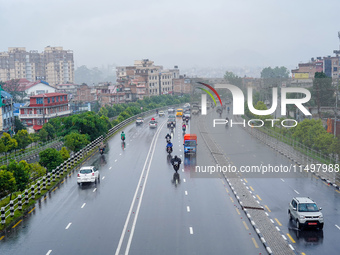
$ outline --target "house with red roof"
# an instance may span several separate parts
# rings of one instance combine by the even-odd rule
[[[29,97],[41,94],[48,93],[52,93],[56,92],[56,88],[50,85],[46,82],[42,80],[38,80],[33,82],[31,82],[24,78],[20,79],[13,79],[5,82],[5,83],[2,88],[12,94],[15,98],[14,100],[17,101],[29,101]]]
[[[30,131],[37,131],[41,129],[44,123],[47,123],[50,119],[58,117],[62,117],[71,115],[71,111],[69,107],[69,103],[68,98],[66,93],[45,93],[29,97],[30,101],[20,108],[19,115],[19,119],[27,126]]]

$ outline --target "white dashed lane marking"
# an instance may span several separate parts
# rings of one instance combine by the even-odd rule
[[[71,225],[73,223],[69,223],[66,227],[65,229],[67,230]]]
[[[87,204],[86,203],[82,203],[84,204],[80,207],[83,208],[85,208],[83,207]]]

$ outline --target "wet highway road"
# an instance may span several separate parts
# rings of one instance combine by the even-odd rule
[[[265,250],[229,188],[221,178],[192,178],[191,173],[196,164],[215,164],[203,142],[199,141],[197,157],[183,158],[183,138],[181,130],[175,130],[172,141],[174,145],[173,155],[180,155],[185,163],[181,165],[179,184],[172,182],[174,172],[168,160],[165,150],[165,136],[168,131],[165,125],[166,118],[158,118],[160,126],[156,129],[149,129],[146,118],[144,126],[130,125],[124,129],[127,137],[125,148],[123,148],[118,134],[108,142],[108,149],[104,155],[95,155],[87,164],[99,166],[101,183],[77,187],[75,172],[46,198],[36,205],[35,209],[19,224],[0,240],[0,254],[145,254],[266,254]],[[180,127],[180,120],[176,127]]]
[[[293,246],[300,254],[340,254],[340,192],[332,186],[327,185],[325,182],[310,173],[297,171],[289,176],[275,173],[274,177],[264,174],[265,175],[258,174],[256,179],[253,175],[241,173],[242,181],[253,193],[261,204],[265,209],[276,226],[278,226],[282,233]],[[255,138],[238,126],[228,127],[218,125],[214,128],[212,124],[212,118],[219,118],[217,114],[212,112],[208,117],[209,118],[207,126],[214,139],[220,146],[231,163],[237,167],[267,164],[288,166],[295,163]],[[296,224],[289,221],[288,214],[288,206],[293,197],[306,196],[312,198],[322,209],[325,224],[323,230],[308,229],[300,231],[296,229]],[[223,117],[228,116],[224,112]],[[233,117],[229,114],[229,119]]]

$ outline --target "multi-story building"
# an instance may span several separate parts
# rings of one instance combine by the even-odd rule
[[[191,79],[186,77],[185,74],[183,77],[182,75],[178,78],[173,79],[173,93],[178,95],[189,94],[193,91],[194,85],[193,87]]]
[[[61,47],[53,47],[47,46],[42,53],[38,53],[36,50],[27,52],[25,47],[10,47],[7,52],[0,52],[0,81],[6,81],[14,79],[20,79],[24,78],[32,82],[38,80],[44,80],[53,86],[58,84],[67,83],[73,83],[74,79],[74,69],[73,52],[70,50],[65,50]]]
[[[91,102],[95,100],[96,100],[95,96],[92,92],[93,89],[88,86],[89,85],[83,84],[78,86],[77,91],[74,97],[73,96],[73,101],[78,102],[84,103],[85,102]]]
[[[32,96],[47,93],[51,93],[56,92],[56,89],[48,84],[47,82],[39,80],[34,82],[31,82],[26,79],[22,78],[24,79],[20,79],[10,80],[5,82],[3,88],[4,89],[9,92],[12,93],[15,101],[29,101],[29,96]]]
[[[117,83],[124,86],[127,83],[135,86],[136,88],[137,98],[143,98],[143,96],[159,95],[164,94],[168,94],[173,93],[173,84],[172,80],[179,77],[179,70],[177,66],[174,67],[174,69],[163,69],[163,66],[158,66],[154,65],[154,62],[147,59],[133,61],[135,66],[125,66],[117,67],[116,71],[117,79]]]
[[[43,54],[46,78],[46,80],[49,84],[54,85],[65,83],[73,83],[74,79],[74,70],[73,51],[69,50],[65,50],[61,47],[53,47],[47,46],[42,54]]]
[[[61,93],[67,93],[71,98],[77,95],[77,90],[79,86],[80,85],[74,84],[58,84],[56,87],[56,92]]]
[[[5,132],[12,134],[13,134],[14,128],[14,124],[13,105],[13,99],[11,95],[7,92],[2,90],[0,91],[1,97],[1,103],[0,101],[1,106],[0,111],[1,116],[0,121],[0,129],[1,135],[4,131]]]
[[[298,68],[293,70],[291,70],[293,79],[313,79],[315,75],[316,72],[324,72],[327,76],[332,78],[335,79],[340,78],[340,62],[339,64],[340,57],[338,56],[328,56],[323,58],[319,57],[315,58],[317,59],[311,58],[310,62],[306,63],[299,63]]]
[[[44,123],[47,123],[50,119],[63,116],[67,116],[71,114],[71,110],[69,108],[69,102],[67,96],[67,94],[63,93],[45,93],[47,94],[42,94],[30,97],[30,102],[24,106],[20,108],[19,118],[28,128],[37,131],[41,129]]]

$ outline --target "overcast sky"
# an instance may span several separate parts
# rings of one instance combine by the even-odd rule
[[[334,49],[339,49],[338,31],[340,31],[340,0],[334,0],[223,0],[172,0],[168,1],[158,0],[56,0],[0,0],[0,20],[1,28],[0,51],[7,51],[8,47],[26,47],[26,50],[37,50],[41,53],[46,46],[61,46],[65,49],[73,50],[76,68],[84,64],[90,67],[112,64],[119,65],[132,65],[134,60],[147,58],[167,68],[177,65],[181,67],[262,66],[284,66],[295,67],[300,62],[306,62],[312,57],[331,55]]]

